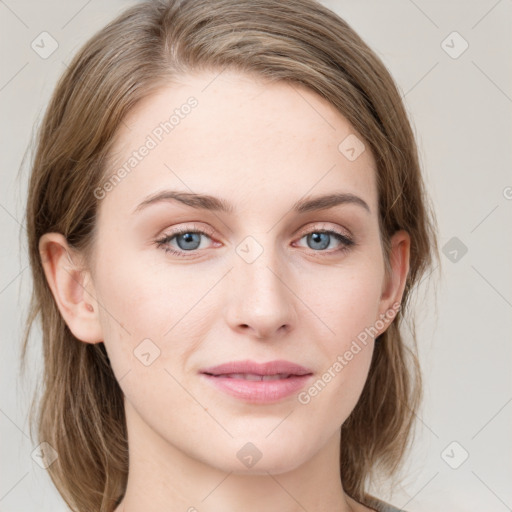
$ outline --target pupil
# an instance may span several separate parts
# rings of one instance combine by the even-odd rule
[[[313,247],[311,248],[320,249],[325,249],[329,244],[329,234],[325,233],[313,233],[309,235],[310,239],[314,244],[318,243],[321,245],[319,246]],[[323,238],[323,243],[322,241]]]
[[[200,243],[200,233],[186,233],[177,237],[177,242],[180,249],[193,249],[191,250],[197,249]],[[180,241],[184,241],[184,244],[180,243]]]

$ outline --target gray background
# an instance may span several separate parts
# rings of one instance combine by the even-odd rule
[[[391,497],[380,490],[380,496],[411,512],[443,510],[471,512],[512,510],[512,441],[511,331],[512,305],[512,226],[511,120],[512,0],[450,1],[403,0],[381,1],[331,1],[322,2],[344,17],[383,59],[402,90],[418,136],[425,177],[439,219],[442,254],[442,274],[438,269],[422,283],[418,296],[418,336],[425,381],[425,399],[418,420],[416,443],[405,467],[403,485]],[[34,347],[28,383],[18,380],[18,360],[23,316],[26,310],[30,279],[23,235],[27,164],[19,172],[21,160],[58,77],[82,43],[132,2],[88,0],[54,1],[0,0],[1,70],[0,88],[2,161],[0,197],[0,224],[2,236],[0,275],[1,344],[2,355],[0,415],[1,445],[0,511],[66,511],[46,472],[30,458],[35,446],[30,439],[27,424],[28,401],[41,369],[39,347]],[[45,30],[58,42],[58,48],[45,59],[30,47]]]

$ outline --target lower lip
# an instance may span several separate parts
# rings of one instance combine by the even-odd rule
[[[242,400],[253,403],[269,403],[276,402],[298,392],[304,387],[306,382],[312,377],[312,374],[297,376],[293,376],[283,379],[267,381],[254,381],[225,377],[217,377],[205,374],[200,374],[208,381],[218,389],[230,395]]]

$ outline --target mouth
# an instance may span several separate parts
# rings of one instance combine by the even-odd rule
[[[201,370],[200,373],[205,380],[219,390],[240,400],[250,403],[269,403],[276,402],[299,392],[313,375],[312,371],[305,367],[288,361],[273,361],[265,363],[258,363],[246,360],[246,361],[231,362]]]
[[[284,373],[272,375],[265,375],[245,373],[219,374],[212,374],[205,372],[205,374],[213,377],[222,378],[239,379],[251,381],[269,381],[285,379],[296,376],[298,375]]]
[[[284,360],[277,360],[261,363],[250,360],[243,360],[241,361],[233,361],[200,370],[200,373],[209,374],[213,376],[225,376],[229,375],[238,376],[253,376],[257,377],[276,376],[280,378],[285,378],[293,375],[300,376],[313,373],[311,370],[299,364]]]

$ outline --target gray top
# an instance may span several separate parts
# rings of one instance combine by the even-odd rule
[[[395,507],[383,501],[373,498],[369,504],[367,505],[376,510],[376,512],[407,512],[402,509],[395,508]]]

